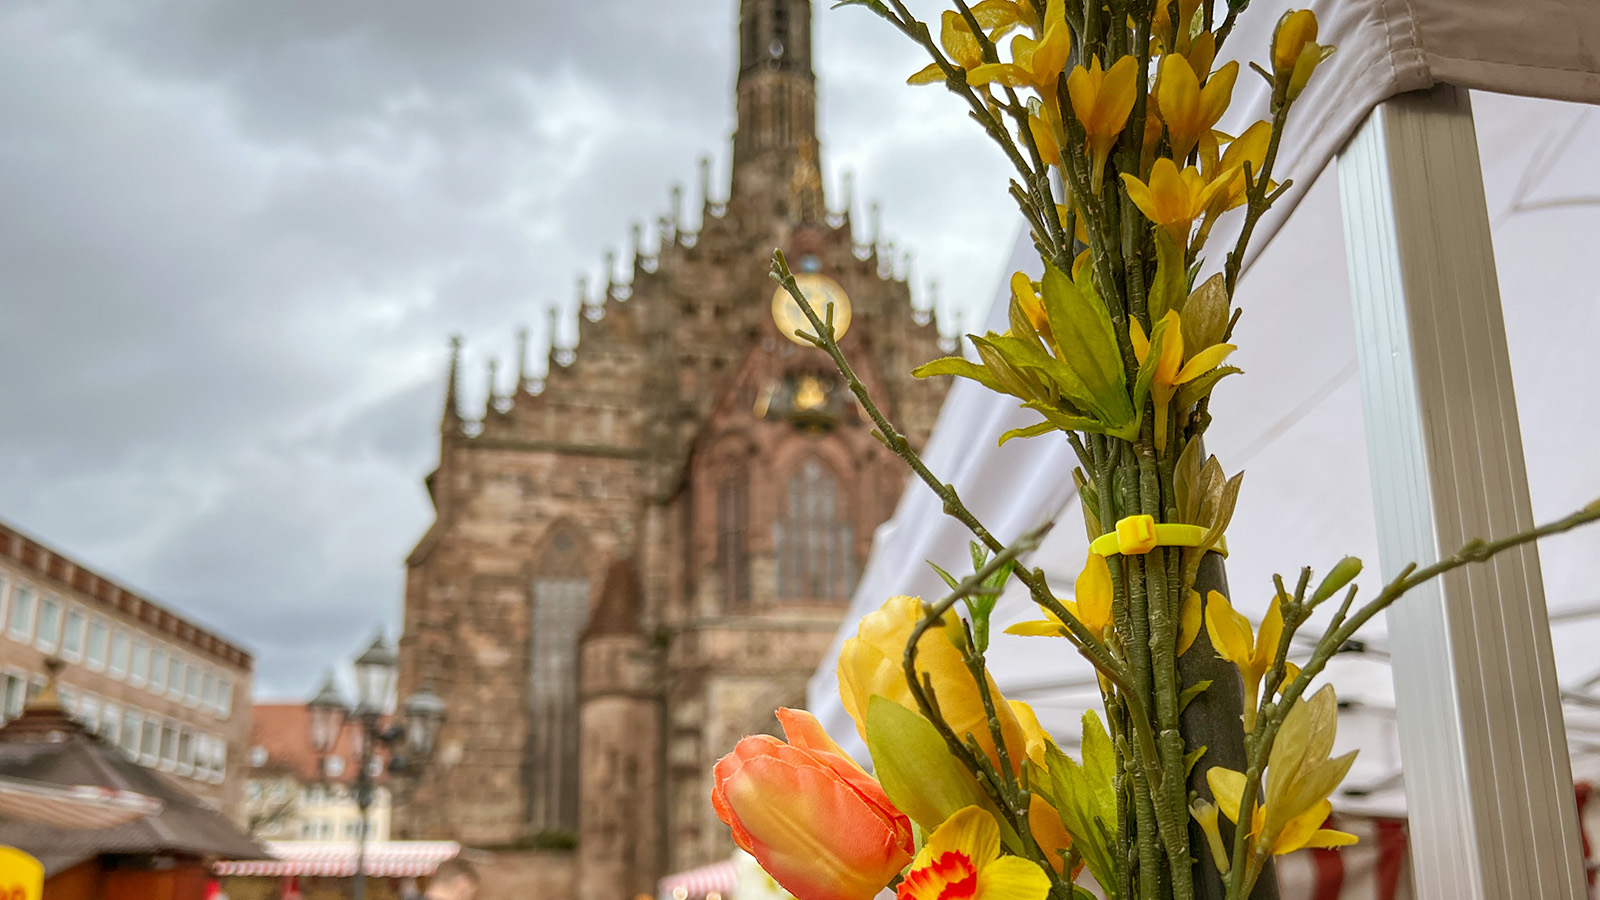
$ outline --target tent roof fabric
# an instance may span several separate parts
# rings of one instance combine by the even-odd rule
[[[215,871],[218,876],[265,877],[301,876],[347,877],[355,875],[357,851],[355,843],[348,841],[282,841],[267,843],[274,860],[247,859],[222,861],[216,864]],[[453,841],[373,841],[366,844],[363,868],[367,875],[382,877],[420,877],[432,874],[440,864],[459,855],[462,847]]]
[[[128,823],[160,811],[162,807],[161,801],[138,793],[88,785],[62,786],[14,778],[0,778],[0,816],[73,829],[101,829]]]
[[[0,776],[62,786],[87,785],[144,795],[160,802],[160,811],[132,822],[100,830],[83,830],[16,820],[0,820],[0,845],[12,845],[40,859],[48,877],[90,858],[108,854],[166,854],[247,859],[264,857],[267,853],[236,828],[225,816],[165,777],[128,759],[121,751],[89,733],[54,707],[32,708],[0,730]]]
[[[716,892],[724,897],[731,897],[736,893],[738,884],[738,873],[736,864],[731,861],[722,861],[668,876],[660,880],[658,887],[658,898],[676,898],[681,888],[684,898],[700,898]]]

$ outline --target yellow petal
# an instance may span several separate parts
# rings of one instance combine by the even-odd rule
[[[1157,88],[1158,108],[1170,135],[1173,158],[1181,161],[1187,158],[1194,146],[1201,126],[1200,85],[1195,73],[1183,58],[1176,54],[1168,54],[1160,64]]]
[[[1315,41],[1318,33],[1318,24],[1315,14],[1309,9],[1289,11],[1277,22],[1272,43],[1272,61],[1275,71],[1282,72],[1292,70],[1300,57],[1301,51],[1306,43]]]
[[[1182,608],[1180,616],[1180,628],[1176,653],[1181,656],[1188,651],[1196,639],[1203,623],[1203,605],[1201,595],[1196,591],[1191,590]]]
[[[1356,835],[1332,829],[1319,829],[1305,842],[1305,847],[1325,849],[1356,844],[1360,840]]]
[[[1169,309],[1161,319],[1166,323],[1162,340],[1160,357],[1156,367],[1155,380],[1164,385],[1177,384],[1184,350],[1180,313]]]
[[[943,81],[945,77],[944,73],[937,63],[931,63],[906,79],[908,84],[918,85],[935,83]]]
[[[1254,653],[1255,669],[1264,673],[1274,660],[1278,651],[1283,629],[1283,621],[1280,606],[1281,595],[1273,598],[1255,640]]]
[[[1228,600],[1219,592],[1209,591],[1207,597],[1205,618],[1208,634],[1219,656],[1238,665],[1248,664],[1252,654],[1252,637],[1248,619],[1233,610]]]
[[[1159,212],[1151,188],[1130,173],[1122,173],[1120,177],[1123,181],[1129,198],[1146,217],[1153,222],[1158,221]],[[1156,161],[1155,165],[1158,169],[1163,162],[1168,162],[1164,157]]]
[[[997,824],[989,812],[977,806],[969,806],[953,814],[933,832],[913,866],[919,868],[929,860],[936,860],[949,852],[964,854],[975,867],[983,867],[998,857],[1000,846],[1000,832]]]
[[[1200,102],[1203,127],[1208,129],[1222,118],[1231,100],[1231,96],[1236,82],[1239,66],[1236,61],[1231,61],[1210,75],[1201,93]]]
[[[1012,624],[1005,629],[1006,634],[1022,636],[1040,636],[1063,637],[1067,636],[1067,630],[1061,623],[1048,620],[1031,620]]]
[[[953,10],[947,10],[942,14],[941,44],[951,59],[963,68],[974,68],[982,63],[981,47],[960,13]]]
[[[1207,781],[1218,807],[1229,820],[1237,823],[1246,779],[1243,773],[1221,767],[1213,767],[1206,772]]]
[[[1273,842],[1273,853],[1281,855],[1303,848],[1326,820],[1331,812],[1331,803],[1325,800],[1287,821],[1282,830]]]
[[[1042,769],[1046,769],[1046,749],[1051,739],[1040,723],[1036,714],[1030,705],[1023,701],[1009,700],[1008,704],[1021,727],[1025,740],[1025,752],[1030,762]]]
[[[1050,879],[1037,864],[1019,857],[1006,857],[994,861],[978,871],[976,888],[972,896],[973,900],[1043,900],[1050,892]]]
[[[975,86],[993,83],[998,83],[1013,87],[1027,86],[1033,82],[1028,71],[1015,64],[1007,63],[985,63],[969,70],[967,76],[968,83]]]
[[[1199,351],[1181,369],[1173,380],[1173,384],[1183,384],[1217,367],[1237,348],[1230,344],[1217,344]]]
[[[1119,133],[1132,110],[1136,95],[1136,76],[1138,71],[1135,58],[1131,56],[1123,56],[1107,70],[1096,102],[1097,124],[1104,130],[1109,130],[1112,134]]]
[[[1114,592],[1109,568],[1105,558],[1091,551],[1087,557],[1085,565],[1074,586],[1078,612],[1084,624],[1098,635],[1111,623]]]
[[[1130,317],[1130,339],[1138,362],[1142,365],[1149,352],[1149,341],[1137,317]],[[1123,175],[1124,179],[1131,179],[1131,176]]]

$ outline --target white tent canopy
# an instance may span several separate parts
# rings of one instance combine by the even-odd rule
[[[1588,375],[1600,326],[1600,293],[1592,262],[1600,227],[1600,110],[1582,104],[1600,102],[1600,3],[1584,0],[1503,3],[1426,0],[1404,4],[1366,1],[1313,4],[1337,53],[1311,83],[1291,124],[1276,174],[1296,185],[1256,231],[1253,257],[1239,285],[1235,362],[1246,371],[1218,387],[1207,445],[1229,471],[1248,472],[1229,536],[1228,575],[1235,605],[1258,620],[1272,594],[1271,574],[1281,571],[1290,582],[1303,564],[1323,570],[1347,553],[1367,560],[1362,593],[1370,596],[1381,582],[1368,449],[1340,177],[1332,160],[1374,105],[1399,92],[1445,82],[1474,89],[1472,100],[1534,519],[1555,519],[1600,496],[1600,404]],[[1006,541],[1053,517],[1059,524],[1029,562],[1045,569],[1057,594],[1065,594],[1085,555],[1086,541],[1069,474],[1076,461],[1065,441],[1047,437],[994,446],[999,433],[1036,418],[968,381],[955,384],[924,456],[993,532]],[[1600,537],[1599,528],[1547,540],[1539,548],[1574,770],[1578,779],[1600,780],[1600,693],[1589,683],[1600,671]],[[1342,719],[1341,744],[1364,751],[1336,803],[1348,811],[1405,814],[1385,623],[1380,617],[1363,633],[1369,652],[1338,657],[1326,677],[1357,707]],[[932,492],[914,481],[892,519],[881,528],[835,649],[859,618],[893,594],[941,595],[944,587],[924,560],[961,567],[970,535],[943,515]],[[989,658],[1006,695],[1032,702],[1053,734],[1070,744],[1082,709],[1099,705],[1090,670],[1065,641],[1000,636]],[[840,704],[830,655],[810,682],[809,705],[843,744],[865,760],[865,752]],[[1283,4],[1256,2],[1227,46],[1228,55],[1260,60]],[[1241,77],[1233,112],[1219,127],[1232,133],[1265,114],[1266,90],[1258,78]],[[1012,591],[995,612],[997,627],[1037,615],[1024,593]],[[1039,266],[1029,242],[1021,240],[1005,272]],[[1209,268],[1218,268],[1233,236],[1221,227],[1210,243]],[[986,327],[1004,329],[1006,289],[1000,287]]]

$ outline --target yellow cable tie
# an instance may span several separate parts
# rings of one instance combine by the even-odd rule
[[[1144,554],[1158,546],[1198,547],[1204,539],[1207,529],[1197,525],[1173,523],[1155,523],[1153,516],[1141,514],[1125,517],[1117,522],[1114,531],[1103,535],[1091,542],[1090,551],[1105,557],[1120,553],[1126,555]],[[1214,549],[1226,558],[1227,554],[1225,539],[1221,539]]]

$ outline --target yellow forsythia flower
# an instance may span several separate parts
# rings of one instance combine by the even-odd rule
[[[1126,123],[1136,98],[1137,63],[1132,56],[1124,56],[1116,61],[1109,70],[1102,70],[1099,57],[1093,58],[1091,67],[1076,66],[1068,77],[1068,90],[1074,113],[1085,129],[1087,144],[1093,164],[1091,191],[1098,195],[1104,176],[1104,162]]]
[[[981,45],[963,17],[955,10],[947,10],[943,13],[940,40],[946,54],[955,66],[969,71],[983,64]],[[908,78],[909,84],[930,84],[944,80],[945,76],[938,63],[931,63]]]
[[[1186,248],[1194,220],[1203,213],[1214,198],[1231,180],[1232,173],[1224,171],[1220,176],[1207,181],[1194,166],[1179,170],[1172,160],[1163,157],[1156,160],[1152,168],[1148,184],[1128,173],[1121,175],[1131,200],[1152,223],[1168,230],[1180,248]]]
[[[862,618],[855,636],[846,640],[841,648],[837,670],[841,698],[864,741],[866,737],[866,715],[870,698],[878,694],[914,712],[918,709],[905,678],[903,658],[911,633],[923,616],[923,604],[917,597],[891,597],[880,609]],[[934,698],[942,715],[959,737],[973,736],[998,768],[999,762],[980,691],[952,638],[961,635],[959,617],[953,612],[946,612],[942,626],[927,630],[918,643],[917,671],[931,680]],[[1025,756],[1026,740],[1023,729],[991,677],[985,674],[988,690],[994,700],[1009,759],[1016,768]]]
[[[1173,160],[1184,161],[1198,144],[1209,143],[1207,148],[1214,160],[1216,151],[1216,140],[1212,135],[1212,129],[1226,112],[1237,77],[1238,62],[1230,62],[1210,75],[1203,86],[1189,62],[1180,54],[1168,54],[1161,62],[1157,88],[1157,97],[1160,114],[1166,125]]]
[[[1278,597],[1274,597],[1259,632],[1253,633],[1249,620],[1233,609],[1228,599],[1218,592],[1210,591],[1207,596],[1205,616],[1208,634],[1218,655],[1236,665],[1246,686],[1247,698],[1244,708],[1243,726],[1246,733],[1253,732],[1261,682],[1276,656],[1283,626]]]
[[[996,82],[1015,87],[1028,87],[1037,91],[1047,107],[1055,107],[1056,81],[1064,71],[1071,49],[1071,32],[1065,20],[1063,0],[1049,0],[1046,10],[1044,32],[1038,39],[1018,34],[1011,42],[1012,62],[984,64],[974,68],[968,73],[968,83],[974,85]]]
[[[1103,639],[1105,632],[1112,624],[1113,590],[1109,568],[1104,557],[1091,552],[1074,586],[1076,600],[1062,602],[1069,613],[1084,625],[1086,629],[1098,639]],[[1019,622],[1007,628],[1006,633],[1027,636],[1066,636],[1068,632],[1065,624],[1054,613],[1047,610],[1048,619]]]
[[[1199,349],[1185,362],[1185,348],[1182,335],[1182,317],[1176,310],[1169,310],[1155,329],[1160,335],[1160,347],[1150,387],[1153,404],[1155,439],[1158,447],[1165,447],[1169,404],[1179,386],[1195,379],[1220,365],[1237,347],[1230,344],[1218,344]],[[1137,318],[1130,316],[1130,339],[1138,362],[1143,365],[1151,352],[1151,338],[1147,337]],[[1164,158],[1157,162],[1158,172],[1162,163],[1171,163]]]
[[[974,806],[961,809],[935,830],[915,859],[897,891],[897,900],[1043,900],[1049,893],[1051,884],[1043,869],[1031,861],[1018,857],[1000,855],[1000,828],[989,812]]]
[[[1310,699],[1297,702],[1286,716],[1269,756],[1261,800],[1250,815],[1250,832],[1253,844],[1252,865],[1257,870],[1266,856],[1289,853],[1305,847],[1334,847],[1356,843],[1356,836],[1322,827],[1332,809],[1328,797],[1343,780],[1356,756],[1355,750],[1335,758],[1329,758],[1336,730],[1337,703],[1332,686],[1326,686]],[[1243,773],[1215,766],[1207,772],[1207,781],[1223,814],[1236,823],[1240,822],[1242,796],[1246,781]]]
[[[1310,10],[1294,10],[1284,14],[1277,24],[1272,41],[1272,61],[1275,75],[1280,81],[1286,79],[1286,99],[1295,100],[1304,88],[1315,68],[1332,54],[1334,48],[1317,44],[1318,24],[1315,14]]]

